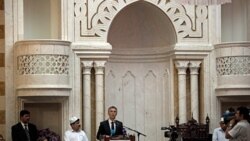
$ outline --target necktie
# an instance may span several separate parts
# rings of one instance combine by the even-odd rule
[[[111,122],[111,129],[114,130],[114,122]]]
[[[30,141],[30,136],[29,131],[27,127],[29,125],[25,124],[24,127],[25,125],[25,132],[27,137],[27,141]]]
[[[111,122],[111,136],[114,136],[115,135],[114,122]]]

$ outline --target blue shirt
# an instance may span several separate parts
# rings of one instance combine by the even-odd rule
[[[215,129],[214,130],[212,140],[213,141],[229,141],[229,140],[225,138],[225,132],[221,129],[223,128],[219,127]]]

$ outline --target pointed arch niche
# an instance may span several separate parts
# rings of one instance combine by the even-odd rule
[[[117,106],[118,110],[118,120],[124,121],[124,125],[138,130],[147,135],[147,139],[142,136],[141,135],[140,140],[163,140],[164,138],[159,127],[171,123],[171,114],[167,114],[174,111],[170,110],[172,98],[171,97],[172,90],[170,88],[170,77],[169,73],[171,69],[170,53],[177,41],[176,33],[173,25],[171,21],[165,13],[157,7],[148,2],[142,1],[138,1],[127,6],[118,13],[112,22],[108,34],[108,41],[112,46],[112,53],[105,67],[105,111],[111,105]],[[114,96],[114,100],[110,98]]]

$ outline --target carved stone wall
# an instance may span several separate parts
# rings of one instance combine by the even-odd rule
[[[75,0],[74,10],[75,22],[75,41],[98,40],[105,41],[107,40],[107,36],[111,23],[114,18],[124,7],[128,6],[133,3],[140,1],[138,0],[95,0],[97,1],[89,0]],[[159,8],[169,17],[173,24],[175,28],[178,39],[178,42],[208,42],[208,8],[205,6],[188,6],[186,7],[177,3],[173,2],[166,2],[166,0],[144,0],[147,2]]]
[[[118,114],[117,119],[122,121],[125,126],[135,129],[147,135],[148,137],[140,136],[140,140],[145,141],[156,141],[165,140],[159,127],[171,123],[170,105],[171,101],[170,94],[171,93],[170,82],[171,77],[169,73],[169,63],[161,62],[147,63],[149,62],[131,63],[124,63],[108,62],[105,69],[106,74],[105,81],[106,86],[105,89],[105,111],[109,106],[113,105],[117,106],[118,110]],[[133,135],[135,133],[131,131],[126,131]]]

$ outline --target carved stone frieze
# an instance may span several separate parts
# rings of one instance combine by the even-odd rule
[[[69,73],[69,56],[63,55],[23,55],[17,57],[17,70],[19,75],[42,74],[54,74],[63,75],[61,74],[68,75]]]
[[[217,73],[218,76],[229,75],[245,75],[250,74],[250,65],[249,67],[250,61],[250,56],[230,56],[228,57],[220,57],[216,59],[216,63]]]
[[[114,18],[122,9],[130,4],[139,1],[137,0],[75,0],[74,6],[75,26],[75,36],[76,40],[106,40],[107,34],[111,23]],[[175,2],[169,2],[165,0],[145,0],[145,2],[148,2],[154,5],[160,9],[169,17],[173,24],[177,33],[177,37],[179,42],[183,41],[198,40],[207,40],[207,30],[208,12],[208,8],[205,6],[194,6],[191,12],[187,12],[188,9],[184,8],[186,7]]]

